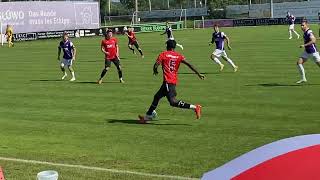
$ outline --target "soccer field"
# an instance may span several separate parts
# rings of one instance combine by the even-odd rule
[[[232,51],[226,51],[230,57],[240,67],[236,74],[227,62],[223,72],[219,72],[219,68],[209,57],[214,48],[207,45],[211,38],[212,29],[176,31],[175,36],[178,42],[185,46],[183,51],[177,48],[198,70],[206,75],[206,80],[202,81],[185,66],[181,65],[179,73],[179,83],[177,87],[178,99],[203,106],[201,119],[196,121],[194,112],[170,107],[166,99],[162,99],[157,110],[158,118],[149,124],[137,124],[137,115],[145,113],[162,82],[162,72],[157,76],[152,76],[152,66],[158,54],[164,49],[165,37],[157,33],[136,34],[145,55],[145,60],[131,53],[127,47],[127,38],[118,35],[125,84],[119,83],[115,66],[108,72],[102,85],[96,84],[104,64],[103,55],[100,49],[100,37],[90,38],[72,39],[79,52],[74,66],[77,80],[72,82],[60,80],[62,74],[57,59],[57,47],[60,39],[16,43],[14,48],[0,47],[0,164],[3,168],[7,179],[24,180],[35,179],[38,171],[53,169],[59,171],[59,179],[65,180],[130,179],[164,179],[184,177],[200,178],[203,173],[218,167],[238,156],[260,146],[283,138],[320,132],[320,120],[319,115],[320,69],[310,60],[305,65],[308,83],[303,85],[296,85],[295,81],[300,79],[295,63],[302,51],[299,47],[303,40],[288,40],[287,26],[267,26],[261,27],[220,28],[231,38]],[[35,162],[10,161],[3,158],[12,158],[57,163],[61,165],[39,164]],[[85,169],[78,167],[65,167],[60,164],[77,165],[104,168],[109,170]],[[316,33],[318,27],[314,25],[313,29]],[[125,171],[138,172],[134,174]]]

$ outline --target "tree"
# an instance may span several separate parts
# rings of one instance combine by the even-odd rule
[[[176,4],[179,4],[181,9],[183,8],[183,4],[187,3],[186,2],[186,0],[176,0]]]

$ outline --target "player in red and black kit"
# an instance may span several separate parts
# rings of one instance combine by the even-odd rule
[[[161,98],[166,96],[171,106],[180,108],[191,109],[195,111],[197,119],[200,119],[201,113],[201,105],[196,105],[190,104],[180,100],[177,100],[176,97],[177,93],[175,88],[177,83],[177,73],[181,62],[186,65],[199,76],[200,79],[205,79],[205,76],[199,73],[191,64],[186,61],[184,56],[174,51],[177,43],[173,40],[168,40],[166,43],[167,47],[167,51],[162,52],[158,57],[156,63],[154,64],[153,71],[154,75],[158,75],[158,66],[162,64],[163,74],[163,84],[155,95],[152,103],[150,107],[145,116],[139,115],[139,122],[143,124],[147,122],[148,120],[152,120],[154,112]]]
[[[132,46],[134,45],[139,52],[142,58],[144,58],[144,57],[143,53],[135,36],[135,34],[133,30],[133,28],[128,28],[128,32],[126,33],[125,33],[128,37],[129,43],[128,41],[128,46],[130,50],[132,50],[133,53],[136,54],[135,51],[135,50]]]
[[[121,83],[125,83],[124,82],[122,78],[122,71],[120,63],[119,52],[118,42],[116,38],[112,37],[113,35],[112,30],[107,30],[106,34],[105,35],[105,39],[101,41],[101,50],[105,55],[105,68],[104,68],[98,81],[98,85],[102,83],[102,79],[105,75],[111,66],[111,62],[113,62],[116,67],[118,71],[119,79]]]

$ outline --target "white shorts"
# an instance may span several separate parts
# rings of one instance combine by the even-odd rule
[[[294,30],[294,24],[290,24],[292,25],[289,25],[289,30]]]
[[[215,49],[215,50],[212,54],[217,57],[219,57],[223,56],[227,57],[227,55],[225,51],[226,50]]]
[[[320,57],[319,52],[311,53],[307,53],[305,50],[301,55],[300,57],[305,61],[309,58],[312,57],[315,63],[316,62],[320,62]]]
[[[73,60],[71,59],[64,59],[62,60],[61,61],[61,67],[68,66],[72,66]]]

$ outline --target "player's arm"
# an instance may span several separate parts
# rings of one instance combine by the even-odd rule
[[[156,61],[153,67],[153,74],[156,75],[158,74],[158,68],[160,64],[160,62],[158,61]]]
[[[60,60],[61,48],[59,45],[58,50],[58,55],[57,60]]]
[[[215,40],[214,35],[212,35],[211,42],[209,42],[209,46],[213,44]]]
[[[104,54],[108,55],[109,54],[105,49],[102,43],[101,45],[101,50]]]
[[[228,36],[224,35],[225,39],[227,43],[228,49],[231,50],[232,49],[230,45],[230,40]]]
[[[72,48],[73,49],[72,53],[73,57],[72,55],[74,61],[76,58],[76,53],[77,51],[74,45]]]
[[[163,35],[167,33],[166,28],[165,31],[159,35]]]
[[[307,43],[300,46],[300,48],[305,47],[311,45],[316,42],[316,39],[314,35],[312,33],[310,36],[310,41]]]
[[[180,62],[188,66],[191,70],[197,74],[200,79],[204,80],[205,78],[205,76],[196,70],[194,66],[189,63],[188,61],[184,60]]]
[[[119,53],[119,47],[117,43],[116,46],[116,53],[118,54],[116,54],[118,58],[120,58]]]

